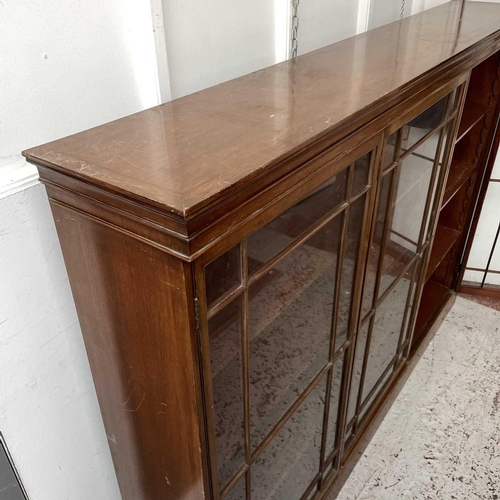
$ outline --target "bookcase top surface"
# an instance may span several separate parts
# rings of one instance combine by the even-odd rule
[[[111,192],[187,219],[233,194],[250,182],[326,135],[340,139],[351,131],[349,123],[362,124],[393,105],[402,90],[431,81],[434,73],[446,63],[457,66],[492,44],[500,41],[500,4],[453,1],[444,5],[364,33],[287,61],[187,96],[24,152],[29,161],[82,180]]]

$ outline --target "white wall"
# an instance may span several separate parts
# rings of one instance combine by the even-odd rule
[[[216,1],[192,0],[185,2],[174,0],[163,0],[163,8],[171,89],[173,98],[182,96],[273,64],[284,59],[286,54],[286,34],[288,0],[276,0],[276,4],[270,0],[220,0]],[[282,42],[274,31],[277,24],[283,36]],[[282,11],[285,15],[279,16]]]
[[[0,425],[31,500],[119,500],[120,496],[84,347],[53,222],[44,188],[35,182],[34,167],[25,164],[19,155],[21,150],[133,113],[158,102],[157,70],[149,0],[1,0],[0,6]]]
[[[202,0],[192,0],[188,3],[174,0],[162,0],[166,37],[171,90],[174,98],[188,94],[285,60],[289,53],[290,33],[290,0],[255,0],[251,2],[243,0],[221,0],[209,2]],[[300,3],[299,10],[300,23],[299,30],[299,55],[356,34],[358,10],[358,0],[308,0]]]
[[[126,115],[157,103],[157,90],[155,57],[149,0],[3,0],[0,4],[0,34],[1,60],[0,83],[0,157],[19,154],[21,149],[40,144]]]
[[[61,253],[44,188],[39,184],[0,200],[0,425],[31,500],[118,500],[120,497],[80,330]]]
[[[466,266],[482,269],[486,268],[495,240],[496,233],[500,222],[500,154],[497,154],[490,179],[494,179],[499,182],[489,182],[481,212]],[[489,267],[493,271],[500,271],[500,241],[497,241],[495,248]],[[477,284],[482,282],[484,274],[483,272],[466,270],[464,274],[464,281],[472,282]],[[488,273],[485,282],[487,284],[500,286],[500,274]]]
[[[243,0],[192,0],[185,2],[174,0],[161,0],[162,4],[166,37],[170,83],[173,98],[180,97],[282,61],[289,57],[291,0],[255,0],[251,2]],[[299,3],[299,55],[352,36],[361,32],[399,19],[402,0],[308,0]],[[405,0],[405,16],[411,15],[451,0]]]
[[[352,36],[357,33],[358,8],[359,0],[338,0],[334,1],[328,0],[307,0],[300,3],[299,8],[299,54],[303,54]]]

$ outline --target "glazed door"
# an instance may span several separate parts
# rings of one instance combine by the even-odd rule
[[[337,168],[335,174],[317,186],[299,201],[207,264],[197,263],[197,287],[202,294],[206,288],[206,298],[201,296],[201,318],[202,354],[205,364],[208,437],[211,459],[213,497],[234,500],[299,500],[313,497],[338,468],[341,423],[339,419],[346,402],[345,375],[360,301],[362,267],[366,254],[366,246],[373,200],[371,183],[380,137],[361,148],[348,163]]]
[[[452,131],[458,99],[454,90],[423,111],[410,113],[388,129],[383,156],[378,174],[376,207],[374,213],[354,360],[346,422],[346,439],[352,442],[384,390],[395,376],[397,369],[408,356],[409,341],[417,287],[422,281],[422,264],[425,260],[435,225],[436,215],[449,155],[449,137]]]

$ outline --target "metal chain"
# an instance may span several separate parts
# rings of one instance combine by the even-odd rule
[[[402,0],[401,11],[400,15],[400,19],[403,19],[404,15],[405,4],[405,0]]]
[[[299,21],[298,12],[299,0],[292,0],[292,13],[291,36],[291,57],[296,58],[298,54],[298,35]]]

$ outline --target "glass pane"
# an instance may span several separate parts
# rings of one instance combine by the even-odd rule
[[[476,286],[481,284],[484,276],[484,272],[482,271],[465,270],[463,280],[463,284],[468,285]]]
[[[492,247],[494,243],[499,221],[500,207],[500,183],[490,182],[488,186],[486,195],[482,207],[467,263],[467,267],[485,269],[487,264]],[[475,281],[477,277],[469,280]],[[480,281],[482,281],[482,275]]]
[[[320,382],[283,427],[251,467],[252,500],[299,500],[314,478],[319,471],[319,465],[326,382],[326,376]]]
[[[347,173],[349,169],[345,169],[322,185],[303,199],[266,225],[252,234],[248,239],[249,272],[252,274],[262,267],[262,266],[310,228],[317,222],[346,200]]]
[[[349,397],[347,419],[347,424],[349,424],[355,415],[357,400],[361,378],[368,333],[370,322],[368,320],[358,334],[356,345],[355,357]]]
[[[384,256],[379,294],[382,295],[394,280],[403,270],[416,253],[432,174],[434,160],[437,150],[439,133],[436,133],[406,158],[398,168],[398,172],[386,251]]]
[[[361,422],[370,408],[381,392],[386,384],[391,378],[394,372],[391,368],[384,376],[375,392],[372,395],[360,412],[359,418],[359,422]]]
[[[397,160],[397,155],[396,157],[397,149],[396,151],[397,145],[398,137],[400,130],[397,130],[391,134],[388,138],[386,143],[382,165],[382,169],[384,170],[391,165]]]
[[[490,180],[500,180],[500,156],[498,153],[495,158],[494,164],[491,175],[490,176]]]
[[[375,280],[380,258],[380,253],[386,216],[391,184],[394,176],[394,169],[382,178],[380,185],[380,190],[374,232],[369,250],[365,281],[364,287],[362,313],[361,317],[364,318],[374,305],[373,304]]]
[[[341,237],[342,213],[286,257],[250,287],[249,325],[250,329],[250,370],[251,440],[253,447],[258,445],[312,380],[328,362],[338,250]]]
[[[350,205],[348,226],[345,253],[343,264],[342,281],[339,302],[339,309],[336,328],[336,332],[335,349],[337,350],[346,342],[349,324],[349,317],[351,309],[351,300],[353,292],[355,272],[358,257],[363,220],[366,195],[365,194]]]
[[[363,389],[362,402],[366,398],[393,359],[396,355],[399,341],[410,284],[414,269],[414,264],[410,269],[389,294],[378,308],[375,314],[374,324],[370,343]]]
[[[205,267],[206,293],[207,302],[208,306],[212,305],[215,301],[232,288],[240,284],[241,280],[240,261],[240,246],[239,244],[234,247],[214,260]]]
[[[246,500],[246,481],[245,476],[243,476],[236,485],[224,498],[224,500]]]
[[[439,126],[444,120],[447,100],[448,96],[446,96],[424,111],[405,125],[402,129],[402,153],[409,149],[419,141],[423,137],[432,130]]]
[[[496,273],[488,272],[486,276],[485,283],[485,285],[489,285],[495,287],[493,288],[497,288],[500,283],[500,274]]]
[[[439,153],[439,160],[436,167],[436,172],[435,177],[432,188],[430,194],[430,203],[431,211],[426,218],[425,223],[425,227],[424,231],[425,237],[424,242],[429,241],[431,236],[431,214],[433,210],[439,208],[433,206],[436,202],[436,197],[437,189],[439,182],[439,177],[442,170],[444,158],[446,151],[447,141],[453,126],[454,121],[442,129],[443,140],[442,141],[441,149]],[[432,140],[434,136],[429,139]]]
[[[462,87],[462,86],[455,89],[449,94],[450,98],[450,105],[448,114],[451,115],[457,108],[458,103],[459,91]]]
[[[354,170],[352,192],[352,196],[358,192],[368,185],[369,175],[371,157],[371,153],[368,153],[361,158],[356,161],[354,166]]]
[[[220,488],[224,487],[244,462],[245,457],[244,442],[242,364],[241,325],[242,312],[241,305],[242,301],[241,296],[209,321],[209,330],[214,414],[217,458]]]
[[[333,376],[331,390],[331,394],[326,443],[326,456],[328,457],[332,452],[336,443],[335,440],[337,428],[340,399],[342,380],[342,376],[344,365],[344,359],[345,355],[342,355],[336,362],[333,368]]]
[[[307,497],[307,500],[312,500],[316,495],[318,491],[318,489],[316,485],[312,490]]]
[[[402,344],[409,338],[409,325],[414,304],[415,297],[421,269],[421,260],[419,259],[416,264],[415,274],[414,274],[410,292],[409,297],[409,305],[407,313],[405,319],[404,317]]]

